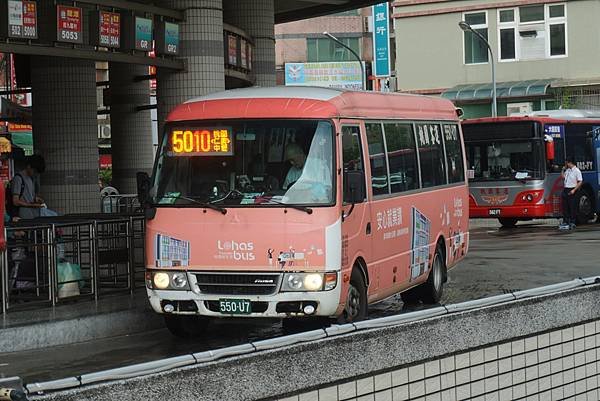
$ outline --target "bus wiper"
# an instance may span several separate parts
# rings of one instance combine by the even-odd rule
[[[169,196],[164,196],[167,198],[178,199],[182,199],[199,205],[204,208],[208,208],[219,212],[224,215],[227,213],[227,209],[211,203],[198,201],[196,199],[180,195],[174,195]]]
[[[269,199],[269,203],[270,202],[288,207],[293,208],[297,210],[303,211],[310,215],[310,214],[314,213],[312,208],[300,205],[291,204],[287,204],[273,199]]]

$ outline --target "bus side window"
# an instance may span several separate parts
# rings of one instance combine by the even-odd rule
[[[422,188],[432,187],[447,184],[445,169],[445,163],[442,138],[441,125],[432,123],[415,124],[421,174]]]
[[[385,145],[383,137],[382,123],[365,123],[369,153],[371,172],[371,183],[374,197],[375,195],[389,194],[388,169],[385,150]]]
[[[443,134],[446,155],[449,183],[459,183],[464,182],[465,178],[462,147],[458,131],[458,126],[454,124],[444,124],[443,127],[444,136]]]
[[[360,130],[358,126],[342,126],[342,152],[343,170],[344,174],[349,171],[364,171],[361,142],[360,137]]]
[[[416,151],[413,129],[411,124],[389,123],[384,123],[385,136],[390,174],[390,185],[392,193],[407,191],[419,188],[419,181]]]

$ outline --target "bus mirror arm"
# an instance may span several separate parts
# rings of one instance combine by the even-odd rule
[[[149,202],[150,179],[148,174],[145,172],[137,172],[136,174],[137,192],[138,200],[141,206],[145,209]]]
[[[351,215],[354,209],[355,205],[355,203],[352,203],[350,208],[348,212],[346,214],[343,210],[342,213],[342,222],[348,217]]]
[[[342,220],[348,217],[353,211],[356,203],[362,203],[366,197],[365,176],[363,171],[355,170],[350,171],[346,171],[344,175],[344,202],[351,204],[351,207],[347,214],[342,213]]]

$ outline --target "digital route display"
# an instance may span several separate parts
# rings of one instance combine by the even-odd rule
[[[215,156],[220,155],[222,156],[233,155],[232,138],[232,129],[224,127],[215,127],[211,128],[175,129],[170,132],[168,152],[170,156]]]

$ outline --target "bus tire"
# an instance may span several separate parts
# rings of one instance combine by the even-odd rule
[[[439,245],[438,245],[435,252],[431,270],[427,281],[418,287],[420,291],[420,299],[425,304],[436,304],[440,302],[443,294],[443,286],[446,267],[442,251]]]
[[[518,221],[518,219],[514,218],[498,218],[498,220],[502,227],[509,228],[515,227]]]
[[[576,213],[576,223],[579,225],[588,223],[592,219],[594,214],[592,197],[587,189],[577,191],[575,195],[576,197],[577,212]]]
[[[346,299],[346,305],[342,313],[338,318],[338,323],[349,323],[366,319],[368,312],[367,287],[365,283],[365,280],[358,268],[354,268],[352,272],[350,282],[348,288],[348,293]]]
[[[171,333],[173,335],[180,338],[188,339],[198,337],[204,333],[208,324],[208,318],[199,316],[189,315],[164,315],[165,323],[166,327]]]

